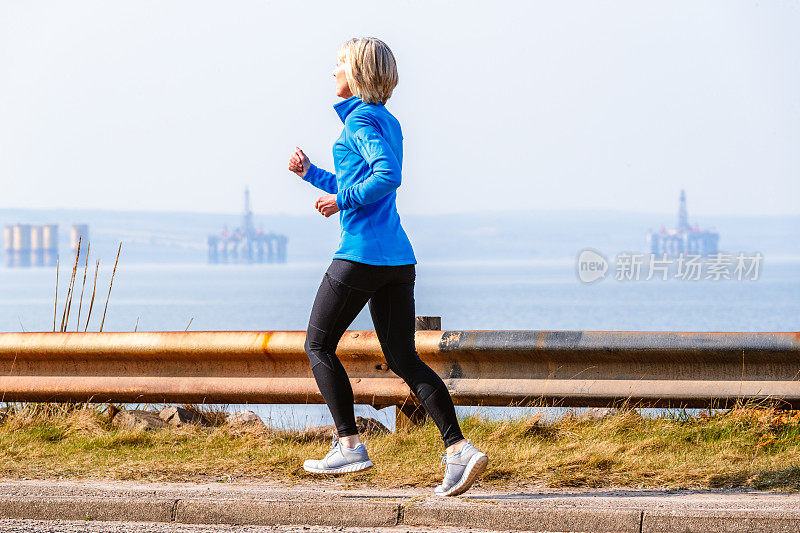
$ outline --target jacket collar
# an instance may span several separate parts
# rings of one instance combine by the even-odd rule
[[[355,95],[343,101],[338,103],[333,106],[342,121],[345,122],[347,115],[351,112],[362,103],[363,103],[360,97]]]

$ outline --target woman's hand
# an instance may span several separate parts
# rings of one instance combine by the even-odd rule
[[[337,198],[337,194],[328,194],[322,196],[318,198],[315,204],[315,208],[322,214],[327,217],[339,211],[339,209],[336,202]]]
[[[298,175],[299,177],[304,178],[310,167],[311,163],[309,159],[299,147],[296,147],[295,152],[290,156],[289,161],[288,169]]]

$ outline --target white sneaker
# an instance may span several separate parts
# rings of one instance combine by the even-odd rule
[[[314,473],[325,474],[350,473],[368,469],[374,465],[369,458],[365,445],[361,443],[354,448],[348,448],[342,445],[337,436],[334,435],[334,440],[327,455],[323,459],[317,460],[313,459],[309,459],[304,462],[303,467],[306,471]]]
[[[445,467],[443,483],[434,488],[434,494],[441,496],[456,496],[466,491],[485,470],[488,464],[488,457],[471,444],[471,440],[467,440],[460,452],[452,455],[442,454],[442,463]]]

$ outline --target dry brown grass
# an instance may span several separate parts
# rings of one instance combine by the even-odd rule
[[[482,481],[484,485],[533,484],[554,487],[719,488],[736,487],[779,490],[800,490],[800,412],[742,406],[710,416],[641,417],[637,410],[629,407],[599,420],[585,420],[569,415],[550,423],[537,416],[490,421],[476,415],[461,419],[462,431],[490,456],[490,465]],[[328,450],[325,443],[296,432],[260,427],[232,427],[222,423],[223,415],[204,406],[188,406],[219,426],[205,428],[195,425],[152,431],[126,431],[111,427],[105,408],[84,404],[12,404],[7,407],[0,430],[0,475],[12,478],[94,478],[163,481],[222,481],[264,479],[294,481],[315,479],[300,466],[305,458],[320,457]],[[346,486],[396,487],[434,484],[442,477],[439,455],[443,451],[438,431],[431,422],[408,431],[365,438],[375,469],[338,478]]]

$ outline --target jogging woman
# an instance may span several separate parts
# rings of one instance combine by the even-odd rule
[[[441,458],[445,468],[444,481],[433,490],[436,495],[450,496],[463,493],[486,468],[489,459],[462,436],[450,394],[441,378],[419,358],[414,344],[415,321],[414,291],[416,258],[396,209],[396,190],[401,184],[402,136],[399,122],[384,106],[399,81],[394,56],[386,44],[377,38],[356,38],[343,43],[338,52],[338,63],[334,72],[337,97],[345,98],[333,107],[345,125],[333,148],[335,175],[314,165],[299,147],[291,156],[288,168],[306,181],[328,193],[317,199],[315,207],[324,217],[340,212],[341,242],[321,282],[312,308],[306,336],[305,347],[315,379],[334,420],[338,435],[324,459],[304,461],[304,470],[324,474],[356,472],[373,466],[358,433],[354,415],[354,396],[348,376],[335,352],[340,338],[367,302],[378,339],[389,368],[407,383],[441,433],[446,452]]]

